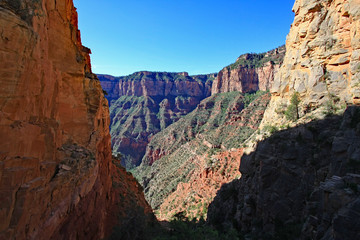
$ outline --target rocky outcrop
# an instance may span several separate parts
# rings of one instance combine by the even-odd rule
[[[338,98],[339,105],[354,104],[359,104],[360,92],[360,34],[358,30],[360,26],[360,4],[359,0],[337,0],[335,1],[297,0],[293,8],[296,15],[286,42],[286,53],[283,64],[279,71],[271,89],[272,95],[272,100],[264,118],[264,123],[279,123],[283,120],[283,115],[278,113],[288,104],[291,97],[294,92],[300,93],[301,99],[300,110],[301,116],[320,107],[333,102],[333,95]]]
[[[138,72],[125,77],[114,77],[106,75],[99,75],[101,83],[109,101],[111,103],[110,110],[111,122],[110,126],[112,139],[112,145],[114,154],[122,154],[122,164],[129,169],[139,165],[145,153],[146,147],[153,135],[175,122],[181,117],[187,114],[196,108],[200,101],[210,95],[210,87],[215,74],[205,75],[189,76],[185,73],[147,72]]]
[[[220,71],[212,86],[212,94],[235,91],[239,91],[244,93],[255,92],[259,90],[265,91],[270,89],[274,80],[274,77],[278,70],[285,54],[285,45],[265,53],[259,54],[245,54],[240,56],[235,63],[228,66]]]
[[[360,154],[360,107],[349,107],[343,116],[335,116],[315,121],[286,130],[275,133],[270,137],[259,143],[255,151],[241,159],[240,171],[242,175],[241,179],[233,181],[222,188],[208,210],[208,222],[224,230],[233,227],[250,238],[301,239],[356,239],[360,237],[358,230],[359,226]]]
[[[108,128],[110,121],[107,102],[103,95],[99,81],[91,71],[89,49],[82,46],[77,23],[77,13],[71,0],[61,1],[32,1],[6,0],[0,2],[0,25],[1,29],[0,46],[0,134],[1,138],[0,145],[0,239],[99,239],[109,235],[112,229],[125,215],[117,215],[122,209],[131,212],[127,205],[119,206],[120,200],[114,197],[117,193],[126,195],[138,187],[128,177],[123,187],[117,190],[112,187],[115,180],[127,174],[112,163],[110,137]],[[151,212],[141,192],[134,190],[131,201],[143,209],[142,214]]]

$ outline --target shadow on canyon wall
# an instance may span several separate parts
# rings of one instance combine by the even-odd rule
[[[329,116],[322,120],[314,120],[306,124],[276,132],[270,137],[259,143],[255,151],[248,155],[243,156],[240,168],[242,178],[222,186],[208,210],[208,223],[214,226],[220,231],[235,229],[244,236],[253,239],[360,239],[360,214],[360,107],[350,105],[342,116]]]

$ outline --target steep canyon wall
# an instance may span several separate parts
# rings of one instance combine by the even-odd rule
[[[112,164],[109,125],[110,121],[107,102],[103,95],[100,83],[91,70],[89,54],[90,50],[82,45],[77,24],[77,13],[71,0],[59,1],[19,1],[0,1],[0,25],[1,29],[0,48],[0,133],[0,239],[74,239],[78,238],[97,239],[107,236],[118,220],[116,204],[120,201],[115,197],[122,189],[113,191],[111,175],[118,176],[127,175]],[[146,212],[151,212],[142,195],[137,189],[133,202],[143,206]],[[128,188],[136,189],[136,184],[129,181]]]
[[[287,51],[283,64],[274,82],[271,90],[272,98],[269,108],[265,113],[264,124],[271,123],[281,123],[283,116],[278,113],[285,108],[294,92],[300,93],[301,101],[300,112],[302,116],[309,111],[313,111],[326,104],[334,101],[334,96],[338,97],[343,104],[359,104],[360,92],[360,33],[358,29],[360,28],[360,0],[334,1],[297,0],[294,5],[293,10],[295,14],[295,18],[288,36],[287,37],[286,47]]]

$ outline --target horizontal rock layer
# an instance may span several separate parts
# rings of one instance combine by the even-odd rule
[[[245,93],[259,91],[257,90],[265,91],[270,89],[274,80],[274,77],[278,70],[282,62],[285,52],[285,47],[283,46],[262,54],[245,54],[240,56],[234,64],[226,67],[218,73],[217,77],[214,81],[212,87],[212,94],[235,91],[239,91]]]
[[[216,74],[189,76],[186,72],[182,73],[152,72],[143,71],[141,72],[137,72],[131,75],[122,77],[115,77],[107,75],[98,75],[103,89],[108,93],[107,97],[111,103],[111,100],[119,98],[121,96],[132,96],[161,97],[165,98],[168,96],[186,96],[197,97],[202,99],[210,95],[212,81],[216,76]]]
[[[139,72],[125,77],[114,77],[106,75],[99,75],[101,83],[110,103],[111,129],[113,152],[122,154],[122,164],[128,168],[132,168],[139,165],[144,154],[147,145],[153,135],[175,122],[181,117],[194,110],[201,100],[209,96],[211,83],[216,74],[191,76],[186,73],[144,72]]]

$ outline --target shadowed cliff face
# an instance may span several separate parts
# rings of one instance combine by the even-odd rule
[[[0,1],[0,26],[1,30],[0,45],[0,134],[0,225],[0,239],[73,239],[77,238],[98,239],[108,235],[113,227],[118,221],[117,209],[126,209],[126,206],[116,207],[120,200],[114,197],[117,193],[130,191],[131,187],[124,187],[117,190],[112,189],[113,181],[111,175],[117,178],[124,174],[111,161],[111,153],[110,136],[108,127],[110,121],[107,102],[103,95],[100,84],[96,76],[92,74],[89,55],[90,50],[82,46],[77,23],[77,13],[71,0],[61,1]],[[145,212],[151,212],[140,191],[135,191],[133,201],[142,206]]]
[[[283,113],[295,92],[299,93],[299,103],[300,120],[292,124],[293,128],[277,132],[265,140],[258,143],[255,151],[242,157],[240,166],[241,178],[223,186],[208,209],[208,222],[223,230],[227,230],[233,227],[245,234],[246,238],[253,239],[359,239],[360,183],[360,131],[360,110],[358,106],[359,83],[359,47],[360,1],[356,0],[334,1],[296,0],[294,5],[295,19],[287,38],[285,58],[271,89],[272,96],[260,127],[270,125],[275,128],[288,123]],[[342,116],[332,115],[340,104],[347,109]]]
[[[125,77],[114,77],[106,75],[99,75],[102,87],[107,93],[107,98],[111,104],[110,109],[111,122],[110,127],[112,138],[112,145],[114,154],[119,153],[123,155],[122,160],[122,164],[128,168],[132,168],[139,165],[145,153],[146,147],[153,135],[162,130],[182,117],[194,110],[201,100],[210,96],[211,83],[216,74],[191,76],[186,73],[146,72],[138,72]]]
[[[223,230],[233,227],[251,238],[286,239],[356,239],[360,237],[359,228],[360,194],[360,108],[353,106],[348,108],[343,116],[334,116],[321,120],[315,120],[309,123],[275,133],[270,137],[259,143],[255,151],[242,157],[240,166],[241,178],[223,186],[208,209],[208,222]]]

